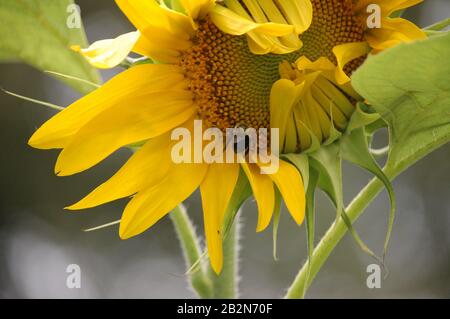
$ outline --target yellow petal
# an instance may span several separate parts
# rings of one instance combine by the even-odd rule
[[[401,43],[405,43],[426,38],[426,35],[421,29],[411,22],[407,20],[399,18],[392,19],[383,19],[381,29],[372,29],[368,31],[366,38],[370,46],[377,51],[381,51],[397,45]]]
[[[173,164],[165,178],[155,185],[139,192],[128,204],[122,216],[120,225],[119,234],[122,239],[127,239],[143,232],[147,229],[152,226],[168,213],[190,196],[198,187],[204,178],[207,171],[207,164]]]
[[[181,3],[183,7],[189,16],[194,20],[203,19],[215,4],[215,0],[180,0]]]
[[[311,127],[309,117],[305,107],[301,101],[297,106],[295,106],[293,110],[295,123],[296,123],[296,127],[298,132],[299,142],[302,150],[306,150],[310,148],[313,142],[312,137],[312,132],[310,128]]]
[[[236,0],[226,0],[223,5],[216,5],[210,14],[213,22],[224,32],[235,35],[247,34],[249,48],[255,54],[265,54],[269,53],[286,54],[300,49],[302,45],[299,35],[310,27],[312,20],[312,5],[310,0],[298,0],[294,3],[290,0],[247,0],[243,2]]]
[[[227,33],[234,35],[242,35],[255,30],[263,34],[275,36],[283,36],[292,33],[294,30],[293,26],[287,24],[267,23],[256,23],[248,19],[244,18],[230,10],[217,4],[210,13],[212,21],[218,28]]]
[[[286,126],[288,119],[291,114],[293,106],[298,102],[304,87],[304,83],[297,85],[292,81],[285,79],[279,79],[272,87],[270,98],[270,124],[271,128],[279,128],[280,146],[284,144],[286,133]]]
[[[313,16],[313,9],[312,4],[310,0],[298,0],[294,1],[290,0],[274,0],[281,9],[283,13],[287,18],[289,23],[295,27],[295,33],[300,34],[306,31],[310,26],[312,22]],[[267,2],[267,0],[263,0],[262,2]]]
[[[72,46],[72,49],[82,54],[91,65],[98,68],[105,69],[112,68],[120,64],[129,54],[140,37],[140,31],[135,31],[120,36],[114,39],[101,40],[94,43],[84,50],[78,46]]]
[[[325,72],[334,71],[336,67],[335,66],[329,59],[325,57],[321,57],[318,59],[314,61],[309,60],[306,56],[301,56],[295,63],[297,66],[299,70],[318,71],[323,71]]]
[[[271,36],[253,31],[251,31],[246,34],[248,39],[248,44],[250,51],[254,54],[259,55],[263,55],[271,53],[278,54],[287,54],[300,49],[303,44],[297,36],[295,44],[291,44],[285,45],[283,39],[281,38]]]
[[[369,45],[365,42],[356,42],[352,43],[348,43],[336,46],[333,48],[333,52],[337,60],[338,66],[335,73],[336,80],[338,84],[342,85],[350,81],[349,77],[344,71],[344,67],[350,62],[355,59],[363,56],[369,53],[370,49]]]
[[[234,35],[240,35],[247,34],[249,41],[249,49],[255,54],[265,54],[270,52],[279,54],[292,52],[299,49],[302,44],[298,37],[293,37],[295,41],[289,41],[289,36],[294,35],[295,27],[286,23],[260,22],[255,22],[246,12],[238,2],[233,8],[236,12],[233,11],[220,5],[216,5],[210,13],[211,19],[216,26],[223,32]],[[279,37],[284,37],[285,44]]]
[[[190,39],[194,36],[195,32],[194,26],[191,18],[183,14],[170,9],[154,0],[116,0],[116,3],[142,35],[133,50],[138,53],[149,57],[158,62],[175,63],[183,50],[192,45]]]
[[[383,2],[383,6],[386,7],[387,11],[388,11],[388,15],[391,15],[393,12],[405,9],[416,5],[423,2],[425,0],[380,0]]]
[[[151,36],[142,35],[133,47],[133,51],[141,55],[149,57],[155,61],[164,63],[177,64],[182,53],[183,52],[192,46],[192,41],[183,39],[174,36],[168,32],[152,26],[150,26],[145,29],[145,34],[151,34]]]
[[[248,179],[252,189],[253,195],[256,201],[258,208],[258,217],[257,232],[260,232],[267,228],[270,223],[273,214],[275,203],[274,187],[271,178],[267,175],[261,174],[260,169],[257,165],[253,164],[243,163],[241,165]]]
[[[288,118],[288,120],[286,124],[286,135],[284,148],[282,153],[293,153],[297,152],[298,140],[298,136],[295,121],[293,112],[292,111]]]
[[[223,263],[222,240],[223,235],[222,231],[224,216],[233,192],[239,175],[239,165],[235,164],[211,164],[205,177],[200,187],[204,217],[204,224],[208,250],[212,268],[218,275],[221,271]]]
[[[184,90],[165,90],[165,91],[136,96],[123,101],[101,113],[90,121],[77,132],[70,144],[66,146],[60,154],[55,167],[55,172],[61,176],[72,175],[92,167],[118,149],[124,146],[139,142],[158,136],[187,121],[197,111],[193,104],[191,92]]]
[[[105,110],[136,95],[140,90],[155,91],[159,91],[173,87],[173,83],[181,83],[184,79],[181,69],[175,66],[146,64],[136,66],[121,73],[106,83],[100,88],[80,99],[53,117],[38,129],[29,140],[29,144],[33,147],[43,149],[62,148],[69,144],[73,137],[81,127]]]
[[[309,128],[321,144],[324,139],[324,137],[322,133],[318,112],[319,105],[317,105],[312,97],[310,90],[308,90],[305,95],[303,101],[302,99],[303,104],[302,107],[306,109],[305,110],[308,115],[310,127]]]
[[[170,9],[165,5],[161,5],[155,0],[116,0],[116,2],[122,11],[138,30],[140,30],[142,34],[151,39],[153,35],[150,33],[146,33],[147,28],[151,26],[158,28],[162,31],[167,31],[173,35],[186,40],[190,38],[194,35],[194,31],[190,18],[183,14]]]
[[[320,89],[329,99],[331,101],[342,111],[348,119],[351,117],[355,109],[354,105],[345,94],[332,83],[323,77],[318,77],[315,83],[316,87]]]
[[[302,44],[298,35],[308,28],[303,29],[304,26],[300,26],[291,21],[294,19],[297,12],[289,11],[289,14],[293,13],[294,17],[287,17],[290,23],[285,19],[286,13],[284,10],[280,12],[280,8],[271,0],[264,0],[262,1],[256,1],[246,2],[246,6],[255,22],[262,23],[271,22],[281,24],[290,24],[294,26],[294,32],[288,35],[276,38],[267,36],[263,37],[255,31],[247,34],[250,39],[254,42],[259,42],[270,41],[275,43],[272,49],[267,48],[266,52],[276,52],[271,50],[279,50],[283,45],[288,51],[294,48],[300,48]],[[264,49],[264,44],[259,47],[260,51]],[[246,17],[250,19],[250,16]],[[280,46],[277,49],[276,46]]]
[[[332,118],[335,126],[340,130],[344,130],[347,125],[347,120],[344,114],[328,96],[318,87],[314,85],[311,91],[314,99],[327,114],[330,119]]]
[[[304,100],[309,112],[313,112],[316,114],[316,118],[319,124],[321,132],[322,141],[326,141],[330,137],[331,127],[331,118],[329,118],[324,110],[324,106],[320,105],[320,104],[313,96],[312,91],[308,91],[305,95]],[[330,104],[326,107],[330,107],[332,103],[328,103]]]
[[[305,214],[305,207],[306,203],[305,198],[305,191],[302,178],[298,170],[291,164],[280,159],[280,166],[278,171],[270,176],[280,192],[291,215],[298,225],[303,222]]]
[[[135,194],[160,182],[168,172],[170,165],[170,148],[171,142],[169,134],[164,135],[151,139],[133,155],[117,173],[107,181],[98,187],[87,196],[77,203],[67,208],[71,210],[79,210],[93,207]]]

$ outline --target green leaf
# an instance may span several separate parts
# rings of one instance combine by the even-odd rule
[[[18,60],[31,65],[38,69],[61,73],[80,78],[96,83],[101,82],[98,72],[85,61],[83,57],[70,49],[70,45],[88,46],[82,25],[78,28],[69,28],[67,22],[73,12],[69,8],[73,8],[73,0],[14,0],[14,1],[0,1],[0,61]],[[93,87],[67,78],[63,81],[83,93],[90,92]]]
[[[368,59],[364,65],[354,74],[352,81],[354,87],[377,111],[390,126],[390,151],[386,168],[392,171],[402,171],[429,153],[450,141],[450,65],[448,61],[450,49],[450,33],[410,44],[404,44]]]

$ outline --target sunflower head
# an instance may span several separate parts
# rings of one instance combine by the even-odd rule
[[[302,153],[315,151],[323,144],[332,144],[346,128],[361,97],[352,89],[350,77],[371,51],[390,46],[400,39],[409,40],[420,38],[423,34],[404,20],[390,19],[389,14],[419,1],[396,1],[370,0],[380,5],[385,28],[380,30],[368,30],[364,23],[366,0],[337,0],[333,1],[311,0],[179,0],[167,1],[145,0],[116,0],[118,6],[138,30],[113,39],[96,42],[86,49],[76,47],[95,67],[106,68],[116,66],[132,51],[151,59],[152,63],[135,65],[107,82],[102,87],[74,103],[44,124],[30,139],[30,145],[44,149],[62,149],[55,170],[58,175],[71,175],[92,167],[120,148],[138,144],[140,148],[115,175],[70,209],[82,209],[96,206],[119,198],[132,197],[123,214],[119,233],[122,238],[128,238],[143,232],[172,210],[200,187],[209,255],[215,272],[220,272],[222,265],[222,246],[224,218],[240,175],[248,181],[258,205],[258,231],[264,230],[270,223],[279,193],[297,224],[303,222],[305,207],[304,179],[295,163],[281,159],[278,170],[269,174],[260,174],[264,163],[245,161],[238,163],[204,163],[195,159],[190,163],[175,163],[170,159],[175,142],[170,134],[176,128],[186,128],[188,133],[196,131],[195,121],[201,120],[203,128],[216,128],[223,132],[234,127],[278,129],[281,153]],[[401,32],[391,29],[394,24],[402,24]]]

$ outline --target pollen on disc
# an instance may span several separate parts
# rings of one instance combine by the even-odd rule
[[[207,127],[216,127],[223,130],[239,126],[255,128],[268,128],[270,124],[269,103],[272,84],[279,79],[278,67],[283,57],[272,55],[255,55],[251,53],[245,36],[234,36],[226,34],[219,30],[208,18],[199,23],[199,27],[192,47],[182,55],[180,64],[190,81],[190,89],[194,94],[199,116]]]

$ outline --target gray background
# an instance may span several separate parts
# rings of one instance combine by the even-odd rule
[[[117,227],[84,234],[83,229],[119,219],[126,200],[116,202],[83,212],[73,213],[63,210],[64,206],[75,202],[117,170],[130,154],[126,151],[120,151],[97,167],[74,177],[56,178],[52,172],[57,153],[34,150],[26,145],[26,141],[36,128],[55,112],[0,93],[0,298],[61,298],[114,297],[133,298],[189,298],[194,296],[187,288],[183,275],[184,265],[178,243],[168,217],[140,236],[126,241],[119,240]],[[450,211],[449,207],[450,147],[446,146],[426,158],[396,180],[394,184],[398,202],[398,214],[388,258],[391,274],[380,289],[371,290],[366,287],[366,267],[373,261],[364,254],[348,236],[338,245],[310,290],[309,297],[326,298],[445,298],[450,297]],[[306,256],[304,227],[297,227],[284,210],[279,233],[279,262],[272,260],[271,230],[256,235],[256,209],[254,203],[248,201],[242,214],[244,223],[241,245],[241,296],[247,298],[274,298],[282,296]],[[61,105],[68,105],[80,95],[47,76],[21,64],[1,65],[0,86],[15,92]],[[92,1],[82,0],[80,4],[89,39],[94,40],[113,37],[133,29],[111,1]],[[355,226],[370,246],[380,251],[383,243],[389,206],[384,192],[370,207]],[[422,27],[449,16],[450,4],[449,0],[429,0],[407,13]],[[356,168],[345,165],[345,196],[348,202],[369,180],[370,176]],[[318,234],[323,234],[334,217],[333,209],[325,197],[320,194],[317,199]],[[65,285],[67,264],[80,264],[82,271],[82,288],[69,290]],[[197,225],[202,225],[198,196],[196,195],[186,203]],[[114,71],[103,72],[104,79],[111,77]]]

